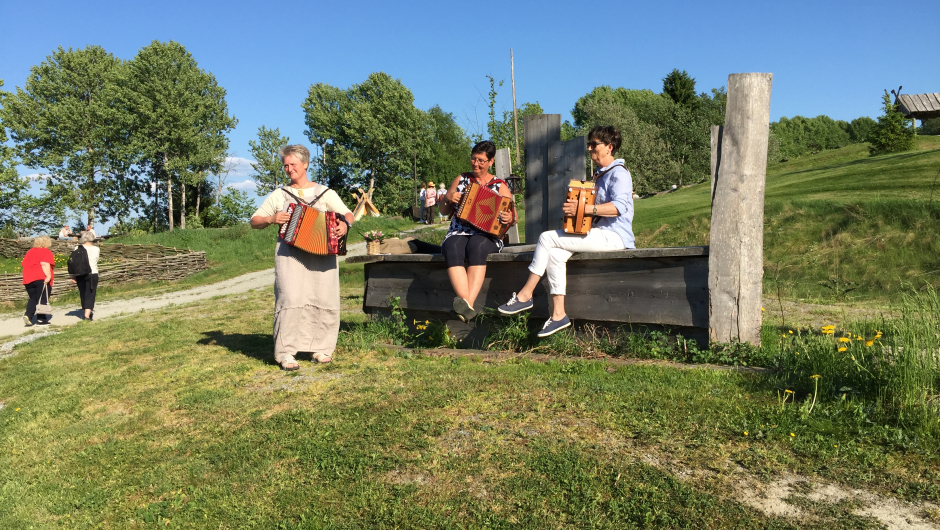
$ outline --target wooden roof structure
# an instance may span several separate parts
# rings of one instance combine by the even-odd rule
[[[902,94],[897,97],[900,104],[900,110],[906,117],[923,120],[940,117],[940,93],[917,94],[916,95]]]

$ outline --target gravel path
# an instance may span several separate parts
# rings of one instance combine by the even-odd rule
[[[184,304],[213,297],[244,292],[274,286],[274,268],[246,274],[216,283],[158,295],[123,300],[107,301],[96,301],[94,317],[98,320],[162,308],[166,306]],[[21,315],[0,320],[0,336],[15,336],[34,331],[72,325],[81,321],[82,310],[76,307],[65,307],[54,305],[52,322],[51,326],[25,326]],[[366,254],[366,244],[361,242],[349,245],[347,257]],[[346,259],[341,256],[340,261]]]

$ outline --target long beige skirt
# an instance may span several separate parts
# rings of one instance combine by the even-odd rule
[[[335,349],[340,325],[340,294],[338,265],[336,256],[317,256],[300,250],[278,241],[275,258],[275,309],[273,333],[275,345],[275,359],[279,364],[288,356],[296,356],[301,352],[332,354]]]

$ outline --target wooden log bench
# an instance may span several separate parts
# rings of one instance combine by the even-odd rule
[[[627,325],[671,329],[693,339],[707,343],[709,321],[708,276],[708,247],[693,247],[639,249],[574,254],[568,263],[566,311],[576,325],[591,323],[611,328]],[[364,263],[365,287],[363,310],[369,315],[389,316],[391,299],[398,297],[412,331],[426,320],[445,322],[452,333],[465,345],[479,345],[488,330],[487,324],[462,323],[452,311],[454,292],[449,281],[443,255],[409,254],[349,257],[345,263]],[[535,245],[520,245],[489,256],[485,279],[475,307],[494,308],[506,302],[526,281]],[[528,315],[543,320],[549,318],[551,306],[547,278],[543,277],[535,292],[535,305]]]

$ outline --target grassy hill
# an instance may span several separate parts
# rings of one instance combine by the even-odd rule
[[[903,283],[940,285],[940,246],[935,235],[940,227],[940,187],[934,188],[940,169],[940,136],[920,136],[913,152],[869,158],[866,144],[855,145],[771,166],[768,171],[765,204],[765,293],[776,294],[778,289],[785,298],[827,302],[856,300],[888,301]],[[709,184],[705,183],[637,202],[635,222],[638,246],[650,247],[707,244],[710,214]]]

